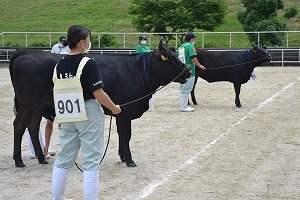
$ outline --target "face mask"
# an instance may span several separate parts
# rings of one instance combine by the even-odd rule
[[[141,44],[144,45],[146,44],[146,40],[141,40]]]
[[[89,47],[86,49],[83,45],[84,49],[84,53],[88,53],[91,47],[91,42],[89,42]]]
[[[192,39],[191,42],[194,46],[195,43],[195,39]]]

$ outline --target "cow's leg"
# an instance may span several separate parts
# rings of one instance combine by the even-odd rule
[[[119,145],[118,154],[122,162],[126,162],[124,152],[123,138],[121,137],[119,131],[118,133],[119,141]]]
[[[241,108],[242,107],[239,96],[240,94],[241,84],[239,83],[234,83],[234,87],[236,96],[235,97],[235,101],[236,107]]]
[[[196,75],[195,80],[192,91],[191,92],[191,98],[194,105],[198,105],[198,104],[195,97],[195,87],[198,79],[198,75],[197,77]],[[189,101],[188,104],[190,104]]]
[[[36,106],[36,109],[35,109],[30,121],[28,128],[32,142],[35,152],[35,154],[37,157],[40,164],[48,164],[48,163],[45,159],[42,148],[44,148],[45,147],[41,147],[39,137],[40,121],[41,123],[43,107],[39,106]]]
[[[22,118],[20,114],[18,113],[13,123],[14,127],[14,145],[13,158],[15,161],[15,166],[18,167],[25,167],[25,165],[21,157],[21,146],[22,138],[24,134],[26,127],[26,122],[21,120]]]
[[[33,117],[30,124],[29,125],[28,130],[30,134],[31,140],[34,148],[35,154],[37,157],[40,164],[48,164],[48,163],[45,159],[42,149],[43,147],[40,146],[39,135],[40,124],[40,120],[36,119]]]
[[[17,99],[15,95],[14,102],[14,109],[16,117],[13,123],[14,127],[14,143],[13,158],[15,161],[15,166],[18,167],[25,167],[25,165],[22,159],[21,154],[21,148],[22,138],[24,134],[25,130],[28,126],[29,124],[36,104],[34,102],[30,102],[25,99],[21,100],[23,101],[18,101],[18,97]],[[23,102],[22,106],[19,102]],[[20,83],[21,86],[24,83]],[[17,92],[17,90],[14,91]]]
[[[120,116],[117,116],[116,120],[117,124],[117,130],[119,137],[119,155],[122,162],[126,162],[126,165],[129,167],[136,167],[136,165],[134,161],[132,159],[129,143],[131,138],[131,120],[129,119],[120,118]]]

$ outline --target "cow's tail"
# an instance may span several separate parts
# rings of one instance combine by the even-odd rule
[[[19,56],[21,55],[23,51],[17,50],[12,56],[10,59],[9,64],[9,70],[12,83],[14,86],[13,79],[13,70],[14,62],[18,56]]]
[[[10,59],[9,64],[9,69],[11,80],[13,87],[14,89],[14,83],[13,70],[14,62],[18,57],[19,56],[22,54],[22,51],[19,51],[19,50],[15,52]],[[16,96],[14,93],[14,106],[13,108],[15,116],[19,108],[18,101]]]

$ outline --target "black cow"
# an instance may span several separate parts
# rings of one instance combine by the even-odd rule
[[[129,143],[131,136],[131,120],[141,117],[143,113],[149,109],[149,101],[152,95],[130,104],[126,104],[151,93],[161,86],[165,85],[171,81],[185,83],[190,74],[185,65],[181,63],[173,52],[168,49],[162,41],[159,43],[159,49],[152,52],[138,55],[107,55],[88,54],[88,57],[94,58],[99,64],[105,86],[104,90],[110,96],[114,103],[122,105],[122,112],[116,116],[117,131],[119,136],[119,155],[121,159],[129,167],[135,167],[136,165],[132,158]],[[46,105],[53,108],[53,94],[52,90],[53,86],[52,79],[54,66],[61,59],[63,55],[53,54],[47,52],[28,50],[20,50],[13,55],[10,61],[9,68],[12,81],[16,97],[18,110],[14,123],[14,151],[13,156],[16,167],[25,167],[21,155],[21,141],[26,127],[28,127],[39,163],[45,163],[44,156],[38,141],[38,132],[42,115],[42,110]],[[106,115],[112,114],[107,108],[103,107]]]
[[[227,81],[233,83],[235,91],[235,103],[238,108],[242,107],[239,96],[240,94],[241,85],[248,82],[255,67],[264,64],[262,63],[270,62],[271,58],[264,48],[257,46],[253,46],[253,48],[242,52],[232,51],[228,52],[222,51],[211,51],[196,49],[197,53],[197,58],[201,64],[205,66],[207,69],[203,71],[198,67],[196,67],[195,83],[192,91],[191,92],[192,101],[194,105],[198,104],[195,97],[194,90],[197,82],[198,76],[210,83],[213,82],[223,81]]]

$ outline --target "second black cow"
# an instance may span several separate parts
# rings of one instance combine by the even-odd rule
[[[265,49],[259,46],[253,46],[253,48],[241,52],[239,51],[209,51],[205,50],[197,49],[197,58],[201,64],[208,68],[204,71],[197,67],[196,68],[196,76],[193,90],[191,92],[192,101],[194,105],[198,104],[196,100],[194,90],[197,82],[197,78],[200,77],[210,83],[215,82],[223,81],[227,81],[233,83],[235,91],[235,103],[238,108],[242,107],[239,96],[240,94],[241,85],[248,82],[255,67],[262,65],[263,63],[270,62],[271,56],[267,53]]]

